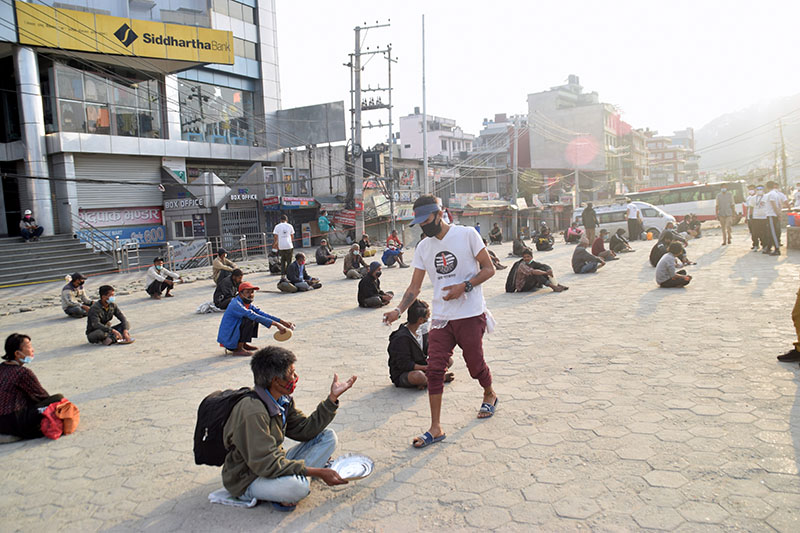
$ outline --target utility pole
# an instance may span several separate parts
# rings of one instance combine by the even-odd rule
[[[426,93],[425,40],[425,16],[423,13],[422,18],[422,97],[423,147],[423,188],[424,194],[430,194],[434,191],[429,182],[428,171],[428,156],[427,133]]]
[[[389,165],[388,172],[390,203],[391,229],[394,231],[396,228],[396,220],[394,192],[395,179],[393,169],[393,159],[394,143],[392,117],[392,83],[391,72],[393,59],[392,58],[392,47],[390,43],[387,48],[388,72],[388,98],[389,142]]]
[[[782,190],[786,192],[788,185],[787,162],[786,150],[782,126],[782,121],[780,121],[779,126],[781,146],[781,156],[782,178],[783,185]]]
[[[513,163],[512,186],[513,191],[512,198],[512,238],[516,238],[519,232],[518,209],[517,201],[519,194],[518,173],[519,169],[518,168],[519,161],[518,154],[519,136],[518,123],[519,117],[515,115],[513,124],[514,132],[513,144],[514,158]]]

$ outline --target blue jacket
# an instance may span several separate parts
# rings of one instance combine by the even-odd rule
[[[294,260],[287,268],[286,276],[289,282],[296,284],[305,281],[311,280],[311,277],[308,273],[306,269],[306,265],[301,266]]]
[[[245,307],[240,296],[236,296],[229,304],[222,318],[219,328],[217,342],[223,346],[231,350],[236,349],[240,338],[240,327],[243,318],[248,318],[269,328],[273,322],[280,322],[279,318],[273,316],[263,312],[259,308],[252,304],[249,309]]]

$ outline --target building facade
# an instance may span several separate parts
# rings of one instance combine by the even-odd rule
[[[690,182],[698,177],[699,157],[694,150],[694,133],[692,127],[687,129],[675,132],[674,136],[659,136],[657,131],[646,130],[644,133],[646,137],[649,155],[650,179],[649,186],[662,186]]]
[[[428,128],[427,133],[427,147],[428,157],[438,159],[442,161],[449,161],[458,159],[473,149],[474,135],[466,133],[457,125],[455,120],[431,115],[427,115]],[[400,157],[408,159],[423,159],[423,116],[416,107],[414,113],[400,118],[400,136],[397,142],[400,146]]]

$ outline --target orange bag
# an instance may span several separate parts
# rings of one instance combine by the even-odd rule
[[[60,403],[58,403],[55,409],[56,416],[63,421],[63,434],[69,434],[73,433],[79,424],[80,420],[80,413],[78,408],[71,402],[64,398]]]
[[[56,416],[56,408],[59,403],[52,403],[43,411],[40,429],[43,435],[48,438],[54,440],[58,439],[63,433],[63,421]]]

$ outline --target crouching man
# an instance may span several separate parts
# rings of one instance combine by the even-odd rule
[[[309,477],[317,477],[330,486],[348,483],[335,471],[324,467],[334,452],[338,438],[333,430],[326,429],[336,414],[339,396],[352,387],[358,377],[354,376],[342,383],[335,373],[328,396],[308,418],[295,407],[293,396],[299,378],[295,369],[296,357],[291,351],[271,345],[255,353],[250,361],[258,398],[247,396],[236,404],[223,428],[223,441],[228,451],[222,469],[223,485],[232,496],[247,501],[254,499],[272,502],[277,510],[292,511],[298,502],[310,494]],[[301,442],[286,452],[282,447],[285,437]]]

